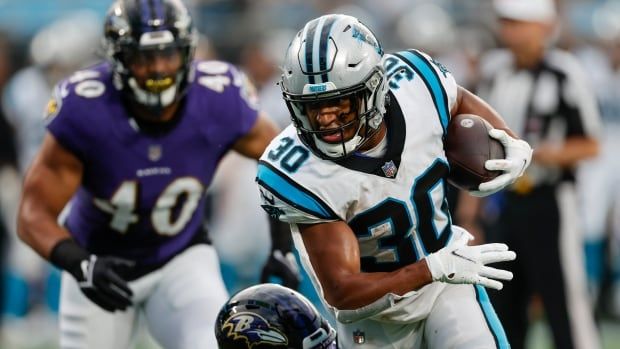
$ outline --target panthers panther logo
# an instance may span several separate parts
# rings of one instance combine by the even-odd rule
[[[284,345],[288,345],[288,338],[276,328],[272,328],[264,318],[256,314],[247,312],[242,312],[232,316],[226,321],[222,327],[223,332],[230,338],[234,340],[245,340],[250,348],[259,344],[268,344],[276,346]]]

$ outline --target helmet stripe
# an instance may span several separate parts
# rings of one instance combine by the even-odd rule
[[[319,48],[319,71],[324,72],[321,76],[323,82],[328,82],[327,63],[327,51],[328,49],[329,35],[334,24],[336,20],[336,16],[330,16],[325,22],[322,27],[321,32]]]
[[[315,70],[312,72],[317,73],[321,72],[319,65],[319,61],[320,41],[321,35],[324,25],[327,16],[323,16],[318,19],[318,24],[313,36],[313,45],[312,56],[313,66]]]
[[[148,0],[140,0],[140,1],[137,5],[139,8],[141,24],[143,28],[147,28],[148,19],[150,18],[150,11],[149,7],[147,3]]]
[[[313,61],[313,46],[314,42],[313,37],[315,36],[315,32],[317,27],[318,21],[313,21],[304,28],[305,32],[303,36],[305,40],[305,45],[306,49],[305,52],[305,56],[306,70],[310,84],[315,84]]]
[[[159,0],[151,0],[154,5],[154,12],[155,18],[160,19],[162,24],[165,19],[164,14],[163,1]]]

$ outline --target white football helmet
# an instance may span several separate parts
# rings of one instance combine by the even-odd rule
[[[386,102],[388,87],[383,68],[380,63],[383,53],[381,46],[372,32],[356,18],[346,15],[334,14],[323,16],[310,21],[297,34],[289,46],[283,65],[281,87],[294,124],[301,140],[319,157],[334,160],[343,158],[353,153],[379,128],[386,110]],[[325,142],[320,137],[322,133],[334,133],[333,129],[320,131],[313,129],[306,113],[306,106],[310,103],[324,102],[333,99],[339,100],[344,97],[351,97],[353,107],[357,109],[357,118],[337,129],[342,133],[344,129],[358,123],[354,137],[335,144]]]

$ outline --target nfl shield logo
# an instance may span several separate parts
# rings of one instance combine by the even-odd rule
[[[397,171],[397,167],[396,166],[392,160],[388,161],[390,162],[387,162],[381,167],[386,177],[392,178],[396,175]]]
[[[364,344],[365,342],[365,334],[364,332],[360,330],[357,330],[353,332],[353,339],[354,343],[359,344]]]
[[[148,149],[148,156],[149,160],[153,161],[157,161],[161,158],[162,154],[162,149],[160,145],[150,145]]]

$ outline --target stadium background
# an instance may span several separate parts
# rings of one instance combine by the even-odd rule
[[[254,81],[262,99],[263,106],[282,127],[288,123],[288,116],[275,82],[279,74],[277,67],[292,36],[307,20],[325,13],[343,13],[356,16],[375,30],[386,51],[414,47],[433,54],[453,73],[460,84],[472,88],[476,83],[476,63],[481,54],[498,45],[493,33],[495,20],[489,0],[386,0],[379,2],[368,0],[353,1],[341,0],[187,0],[201,35],[199,56],[228,60],[242,67]],[[21,97],[30,96],[32,110],[43,111],[47,97],[44,88],[63,76],[96,60],[102,20],[110,0],[0,0],[0,91],[3,95],[2,105],[9,115]],[[258,281],[259,270],[269,248],[267,225],[254,196],[253,173],[254,163],[232,155],[225,159],[210,191],[211,198],[209,226],[221,256],[224,276],[231,291]],[[10,221],[6,226],[4,258],[18,264],[36,281],[28,292],[12,279],[10,270],[3,273],[5,302],[1,327],[0,348],[56,348],[55,318],[57,273],[44,267],[36,267],[31,255],[26,257],[15,256],[11,234],[13,228]],[[587,66],[607,57],[609,45],[620,45],[620,1],[601,1],[567,0],[560,2],[562,25],[556,36],[560,46],[580,54]],[[36,148],[37,140],[43,129],[42,120],[14,125],[13,135],[19,140],[20,131],[29,135],[27,144],[17,143],[19,168],[27,166],[29,149]],[[530,348],[547,348],[551,346],[543,315],[533,307],[532,317],[537,320],[529,338]],[[604,316],[601,326],[605,348],[620,348],[620,323],[611,316]],[[36,69],[45,77],[44,81],[17,77],[17,72]],[[316,301],[316,296],[307,282],[302,285],[302,291]],[[146,337],[141,341],[140,348],[155,348]],[[9,221],[11,207],[3,207],[4,220]],[[9,148],[6,136],[0,144]],[[614,122],[619,124],[620,116]]]

